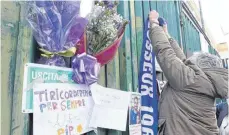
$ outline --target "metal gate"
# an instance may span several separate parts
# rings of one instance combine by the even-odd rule
[[[201,51],[201,47],[199,31],[198,30],[193,22],[185,12],[186,11],[182,10],[182,26],[181,24],[182,28],[183,45],[183,49],[187,57],[191,56],[194,53],[192,52],[197,52]]]

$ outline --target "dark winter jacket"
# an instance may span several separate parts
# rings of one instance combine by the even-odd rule
[[[153,48],[158,62],[164,74],[168,81],[166,85],[163,89],[159,102],[159,130],[158,134],[161,135],[219,135],[219,130],[217,125],[216,114],[216,109],[214,105],[215,98],[228,98],[228,73],[226,69],[221,68],[217,68],[201,69],[196,65],[187,60],[185,56],[175,41],[171,39],[170,42],[168,39],[162,28],[159,26],[155,26],[150,29],[150,35]]]

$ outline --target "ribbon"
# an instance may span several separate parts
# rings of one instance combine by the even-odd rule
[[[51,58],[55,56],[53,55],[57,55],[67,57],[71,57],[75,55],[76,51],[76,47],[72,47],[64,51],[56,52],[51,52],[46,50],[42,48],[39,49],[43,54],[40,55],[47,58]]]
[[[139,91],[141,94],[141,106],[142,104],[141,110],[142,130],[142,134],[146,134],[157,135],[158,125],[158,106],[157,85],[156,79],[155,62],[155,55],[153,51],[151,42],[149,37],[149,33],[150,27],[149,29],[150,23],[148,18],[145,22],[144,30],[142,50],[141,53],[139,69]]]
[[[98,63],[96,58],[92,56],[85,54],[87,53],[83,53],[79,55],[78,55],[74,58],[72,62],[73,74],[72,79],[77,83],[81,84],[85,84],[90,85],[96,82],[97,82],[98,78],[98,74],[100,69],[100,64]]]

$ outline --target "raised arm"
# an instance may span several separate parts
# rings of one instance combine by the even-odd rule
[[[176,54],[176,56],[182,60],[183,62],[186,58],[186,57],[179,45],[175,39],[171,37],[168,31],[167,24],[165,20],[165,19],[160,17],[158,20],[159,20],[159,25],[162,26],[163,29],[166,35],[169,40],[171,46]]]
[[[176,56],[180,59],[182,60],[180,61],[185,61],[186,60],[186,56],[184,54],[182,50],[179,46],[179,45],[175,39],[171,38],[169,38],[169,41],[171,46],[176,54]]]
[[[177,89],[181,89],[187,85],[194,83],[195,73],[194,71],[183,63],[180,58],[177,57],[177,55],[174,50],[171,46],[169,41],[162,27],[158,26],[157,19],[159,15],[158,14],[156,11],[152,11],[150,14],[151,27],[150,32],[150,36],[154,51],[157,58],[159,64],[163,71],[163,72],[168,80],[169,84],[174,88]]]

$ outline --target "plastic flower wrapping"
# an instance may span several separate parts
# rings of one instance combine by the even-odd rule
[[[127,20],[123,19],[123,17],[117,13],[116,8],[118,4],[116,1],[103,1],[101,2],[95,2],[95,5],[92,10],[91,14],[89,14],[89,20],[88,24],[86,28],[85,37],[83,37],[79,45],[79,49],[78,53],[82,53],[85,52],[90,55],[94,56],[101,65],[102,66],[106,64],[111,60],[113,59],[121,41],[123,33],[125,29],[126,24],[128,24]]]
[[[98,78],[99,71],[100,69],[100,65],[97,61],[95,57],[92,56],[85,53],[81,53],[83,54],[78,55],[72,59],[74,60],[71,62],[75,64],[72,65],[73,69],[73,74],[72,79],[76,82],[80,84],[87,84],[89,85],[94,83],[97,82]]]
[[[37,62],[41,64],[60,66],[64,67],[65,65],[64,57],[71,57],[78,53],[72,60],[73,76],[72,78],[75,82],[83,84],[91,84],[97,81],[100,67],[112,60],[116,53],[122,38],[126,25],[128,21],[118,14],[116,10],[118,3],[114,1],[104,1],[83,0],[79,1],[32,1],[28,2],[28,12],[27,19],[33,31],[33,34],[40,48],[42,58]],[[87,11],[82,14],[80,13],[83,11]]]
[[[101,2],[95,1],[95,5],[93,7],[91,12],[88,16],[89,21],[86,28],[85,34],[78,43],[78,55],[74,57],[72,61],[73,75],[72,79],[78,83],[85,83],[89,85],[95,83],[98,79],[98,75],[100,67],[106,64],[113,59],[121,41],[125,28],[126,24],[128,24],[128,21],[118,14],[116,10],[118,3],[114,1],[103,1]]]
[[[85,17],[81,16],[80,11],[82,1],[32,1],[28,2],[27,1],[28,9],[27,19],[33,31],[34,37],[40,47],[42,55],[41,59],[39,61],[40,64],[54,65],[59,66],[65,66],[65,62],[62,56],[67,57],[71,57],[75,54],[76,50],[75,45],[80,39],[83,34],[88,21]]]

